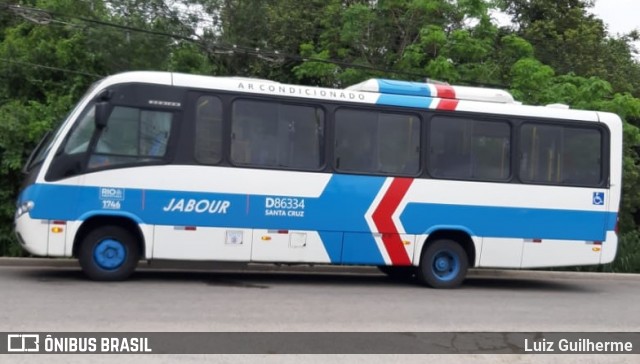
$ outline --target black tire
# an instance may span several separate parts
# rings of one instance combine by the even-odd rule
[[[140,251],[138,243],[135,237],[127,230],[118,226],[104,226],[95,229],[88,233],[81,242],[78,256],[80,265],[83,271],[90,279],[100,281],[119,281],[127,279],[134,272],[140,257]]]
[[[378,268],[381,272],[385,274],[390,278],[394,280],[410,280],[415,274],[416,267],[410,266],[378,266]]]
[[[443,239],[434,241],[425,248],[421,256],[420,265],[416,272],[417,277],[422,283],[434,288],[455,288],[461,285],[465,278],[468,268],[468,257],[466,252],[460,244],[452,240]]]

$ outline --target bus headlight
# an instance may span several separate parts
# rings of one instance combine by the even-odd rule
[[[23,214],[27,213],[32,210],[34,206],[34,202],[32,201],[27,201],[18,206],[16,211],[15,216],[16,219],[23,215]]]

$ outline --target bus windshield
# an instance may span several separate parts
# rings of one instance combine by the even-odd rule
[[[54,139],[51,137],[54,133],[47,131],[43,137],[34,149],[27,160],[23,169],[22,173],[28,173],[33,167],[35,165],[41,162],[46,154],[47,153],[43,151],[50,149],[51,144]]]

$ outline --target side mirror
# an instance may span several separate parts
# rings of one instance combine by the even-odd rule
[[[102,101],[95,104],[95,124],[97,129],[101,129],[107,126],[108,119],[109,115],[109,102]]]

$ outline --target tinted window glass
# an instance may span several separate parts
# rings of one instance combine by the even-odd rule
[[[134,108],[115,106],[111,114],[106,127],[102,130],[89,163],[89,167],[146,161],[159,160],[165,156],[168,142],[171,132],[172,114],[167,112],[151,111]]]
[[[233,163],[240,165],[250,165],[272,167],[284,167],[302,169],[316,170],[323,164],[322,155],[324,128],[324,114],[322,110],[316,107],[249,100],[238,100],[233,103],[232,123],[231,158]]]
[[[431,120],[429,170],[433,176],[443,178],[475,179],[484,180],[498,180],[510,178],[510,126],[507,122],[485,121],[476,120],[465,118],[441,117],[436,116]]]
[[[205,164],[216,164],[220,162],[222,157],[222,103],[218,98],[210,96],[204,96],[199,98],[197,103],[196,118],[195,153],[196,160]]]
[[[601,133],[598,129],[526,124],[521,127],[520,160],[520,179],[526,182],[533,182],[576,185],[599,185],[602,179],[601,155],[602,137]]]
[[[366,172],[388,174],[403,174],[412,175],[417,174],[420,168],[419,148],[420,140],[420,122],[417,116],[406,114],[399,114],[347,109],[341,109],[336,112],[334,164],[338,170],[349,172]]]
[[[86,152],[91,138],[95,130],[94,109],[93,103],[87,107],[77,123],[74,127],[64,148],[64,152],[67,154],[74,154]]]

